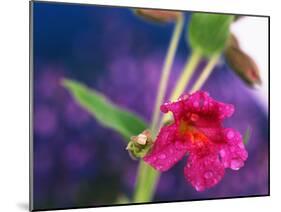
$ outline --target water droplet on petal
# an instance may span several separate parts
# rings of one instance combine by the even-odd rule
[[[225,167],[229,167],[229,165],[228,161],[224,160],[226,161],[223,161],[223,166]]]
[[[195,189],[198,191],[202,191],[203,190],[203,186],[202,185],[198,183],[198,184],[195,185]]]
[[[183,101],[184,100],[187,100],[189,96],[190,95],[186,94],[182,96]]]
[[[160,171],[162,171],[163,167],[162,165],[158,165],[157,167],[156,165],[156,169]]]
[[[209,161],[210,160],[205,160],[204,163],[207,167],[210,163],[209,162]]]
[[[199,107],[199,102],[198,101],[194,101],[193,104],[193,105],[195,108]]]
[[[245,149],[245,147],[243,143],[241,142],[239,142],[238,145],[241,149]]]
[[[193,113],[192,115],[191,113],[190,119],[195,122],[196,121],[200,118],[199,117],[198,115]]]
[[[154,162],[158,159],[156,157],[152,157],[151,160],[151,162]]]
[[[217,184],[218,180],[217,178],[213,178],[212,181],[213,179],[213,184]]]
[[[213,177],[213,172],[209,171],[207,171],[206,173],[205,171],[204,178],[209,179],[212,177]]]
[[[231,130],[230,129],[227,133],[227,137],[228,139],[232,139],[234,136],[234,132]]]
[[[164,154],[160,154],[159,157],[159,159],[163,159],[161,160],[166,159],[166,155]]]
[[[226,153],[224,149],[223,148],[220,152],[221,157],[225,157]]]
[[[242,165],[243,161],[242,161],[239,159],[233,159],[230,164],[230,168],[234,170],[239,170]]]

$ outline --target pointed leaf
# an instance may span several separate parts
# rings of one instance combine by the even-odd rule
[[[112,129],[124,136],[128,141],[131,136],[136,135],[140,133],[147,128],[147,124],[139,117],[135,114],[112,103],[103,95],[97,91],[90,89],[84,85],[80,83],[70,80],[64,80],[63,83],[64,87],[68,89],[75,99],[79,104],[96,118],[98,122],[104,126]]]

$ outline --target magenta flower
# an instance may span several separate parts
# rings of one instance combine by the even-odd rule
[[[221,180],[224,175],[224,168],[230,168],[236,171],[243,166],[248,154],[244,146],[240,133],[234,129],[228,128],[223,128],[222,123],[223,119],[230,117],[234,111],[234,106],[217,101],[211,98],[207,92],[198,91],[190,95],[185,95],[176,102],[166,103],[160,107],[163,113],[172,112],[175,120],[172,124],[162,127],[153,146],[151,151],[143,158],[145,162],[149,164],[159,171],[167,171],[187,154],[189,155],[184,171],[185,177],[197,191],[202,191],[215,185]]]

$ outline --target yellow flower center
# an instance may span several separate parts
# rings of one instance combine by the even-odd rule
[[[181,136],[183,136],[188,137],[191,142],[193,143],[197,143],[198,145],[202,145],[209,140],[207,136],[202,132],[194,126],[193,127],[192,123],[181,119],[179,127],[179,132]]]

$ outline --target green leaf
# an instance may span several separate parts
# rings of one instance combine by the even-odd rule
[[[199,52],[204,56],[209,57],[213,56],[213,55],[221,53],[224,49],[229,36],[229,29],[230,25],[234,18],[234,15],[213,14],[205,13],[193,13],[189,24],[188,39],[189,43],[193,49]]]
[[[251,131],[250,127],[248,127],[244,135],[243,136],[243,142],[245,146],[248,142],[250,138],[251,132]]]
[[[105,96],[98,92],[89,88],[82,84],[74,81],[65,79],[63,82],[64,87],[68,89],[71,93],[76,101],[85,109],[95,117],[99,123],[106,127],[110,128],[116,131],[126,138],[128,142],[131,136],[136,135],[140,133],[147,128],[147,124],[139,117],[133,113],[119,107],[108,100]]]

